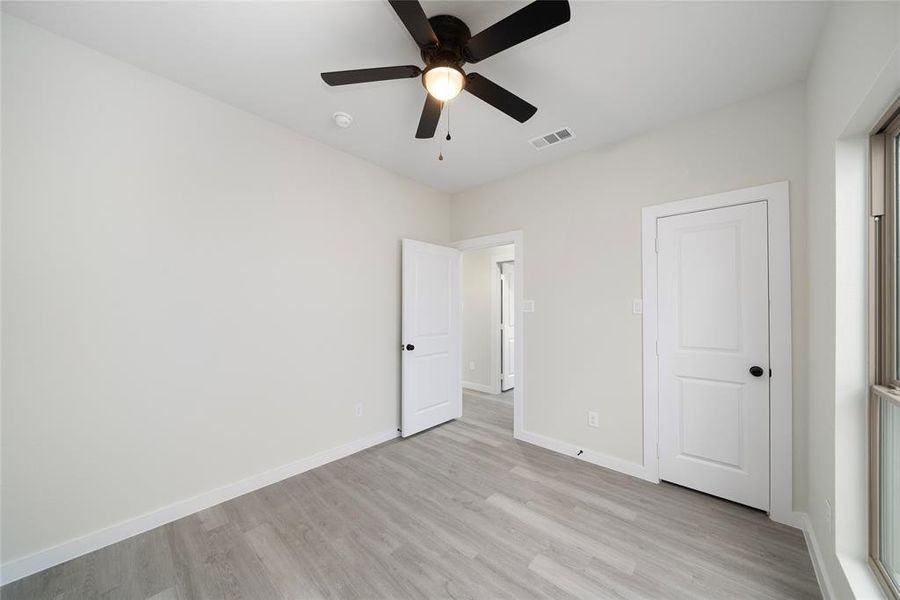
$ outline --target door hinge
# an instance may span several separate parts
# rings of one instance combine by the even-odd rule
[[[657,442],[656,447],[656,456],[658,460],[660,456],[659,451],[659,445]]]
[[[660,242],[658,237],[656,237],[654,241],[654,246],[656,254],[657,253],[659,253],[660,249]]]
[[[659,356],[659,340],[657,339],[655,343],[655,351],[657,356]]]

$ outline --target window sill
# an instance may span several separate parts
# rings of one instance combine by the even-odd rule
[[[889,600],[887,595],[883,589],[867,561],[861,560],[855,556],[850,556],[839,553],[838,560],[855,599],[863,600]]]

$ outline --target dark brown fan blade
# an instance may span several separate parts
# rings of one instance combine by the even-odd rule
[[[420,139],[433,138],[439,121],[443,103],[429,94],[427,94],[417,131],[415,137]]]
[[[567,0],[537,0],[498,22],[472,37],[466,45],[465,52],[468,62],[475,63],[556,27],[570,20],[570,8]]]
[[[417,0],[389,0],[390,4],[420,48],[429,45],[434,45],[438,43],[438,40],[419,1]]]
[[[488,79],[476,73],[469,73],[466,78],[465,90],[518,121],[523,123],[532,117],[537,111],[536,107]]]
[[[321,77],[328,85],[333,86],[371,82],[397,79],[418,77],[421,73],[420,67],[412,65],[397,66],[350,70],[322,73]]]

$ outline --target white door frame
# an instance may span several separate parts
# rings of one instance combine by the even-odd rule
[[[492,287],[492,315],[491,321],[492,333],[492,367],[493,371],[492,380],[495,384],[496,394],[503,393],[503,357],[502,310],[502,297],[501,290],[502,284],[496,285],[501,281],[503,264],[512,264],[515,271],[514,253],[504,253],[500,252],[492,256],[492,276],[494,283]],[[515,282],[513,288],[513,298],[515,293]],[[501,335],[497,335],[497,331],[501,331]],[[496,299],[496,308],[493,304]],[[515,362],[512,367],[515,369]]]
[[[643,310],[642,327],[644,440],[643,459],[646,478],[659,483],[658,440],[659,436],[658,413],[659,376],[656,350],[658,326],[657,265],[656,242],[657,219],[665,217],[761,201],[767,201],[768,233],[770,364],[772,375],[770,380],[770,519],[796,527],[800,526],[799,516],[793,512],[792,437],[791,275],[789,193],[789,183],[785,181],[642,208],[642,268]]]
[[[514,251],[492,252],[490,273],[491,281],[491,316],[490,320],[491,360],[490,386],[493,394],[502,394],[502,380],[501,376],[502,362],[501,341],[497,334],[501,326],[501,296],[499,283],[501,274],[500,264],[504,262],[515,262]]]
[[[513,259],[516,264],[516,275],[514,285],[517,310],[515,368],[517,380],[513,392],[514,414],[514,438],[521,439],[524,420],[525,379],[523,375],[524,371],[524,319],[522,319],[522,311],[524,292],[524,238],[522,230],[509,232],[456,241],[448,245],[461,251],[487,248],[511,244],[515,245]],[[496,365],[499,365],[499,337],[492,334],[492,364],[497,359]],[[492,298],[492,321],[499,308],[499,293],[495,302]],[[499,391],[499,369],[495,372],[491,374],[492,386],[495,382]],[[497,269],[495,260],[492,255],[492,273]]]

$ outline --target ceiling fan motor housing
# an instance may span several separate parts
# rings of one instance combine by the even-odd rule
[[[463,76],[462,84],[465,88],[465,73],[461,67],[466,61],[464,55],[464,48],[471,36],[471,32],[465,23],[458,18],[450,15],[437,15],[428,19],[438,41],[437,45],[431,44],[422,48],[421,55],[426,67],[422,73],[421,80],[424,88],[428,89],[426,75],[429,70],[438,67],[450,67],[460,72]]]
[[[468,27],[463,21],[456,17],[448,15],[437,15],[428,19],[438,41],[438,45],[429,45],[422,48],[421,55],[423,60],[428,67],[437,66],[446,66],[460,68],[466,61],[463,48],[471,37],[471,33]]]

